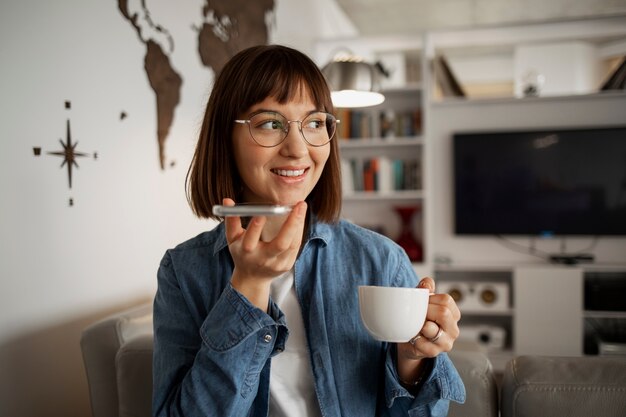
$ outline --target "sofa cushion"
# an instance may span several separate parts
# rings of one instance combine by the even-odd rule
[[[557,357],[521,356],[509,362],[505,370],[502,393],[502,417],[552,417],[557,416],[580,417],[623,417],[626,413],[626,357]]]

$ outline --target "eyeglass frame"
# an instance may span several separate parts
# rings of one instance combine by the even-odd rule
[[[270,148],[278,146],[284,142],[288,136],[291,124],[294,122],[298,124],[298,130],[306,144],[313,147],[319,147],[324,146],[331,142],[337,133],[337,125],[342,121],[336,118],[333,114],[327,112],[316,110],[310,112],[301,120],[290,120],[280,112],[271,110],[260,110],[250,115],[248,119],[236,119],[232,122],[239,124],[247,124],[250,135],[253,141],[259,146],[266,148]],[[251,118],[263,113],[273,113],[281,116],[286,122],[286,129],[281,129],[284,133],[284,137],[277,143],[273,145],[263,145],[259,143],[252,133],[250,124]],[[310,116],[317,113],[321,113],[329,115],[335,118],[335,128],[332,136],[329,137],[328,141],[322,144],[318,145],[313,144],[308,141],[302,129],[302,123]]]

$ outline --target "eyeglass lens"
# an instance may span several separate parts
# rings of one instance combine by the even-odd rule
[[[289,130],[292,123],[297,123],[300,130],[306,142],[313,146],[321,146],[326,144],[333,138],[336,127],[336,120],[334,116],[328,113],[322,112],[317,112],[309,114],[306,118],[301,121],[288,121],[284,116],[279,113],[273,112],[262,112],[251,117],[249,123],[250,132],[254,140],[261,146],[275,146],[281,143],[285,138]]]

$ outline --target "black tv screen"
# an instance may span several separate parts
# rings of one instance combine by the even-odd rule
[[[466,132],[453,134],[454,199],[455,233],[461,235],[626,235],[626,127],[486,132]]]

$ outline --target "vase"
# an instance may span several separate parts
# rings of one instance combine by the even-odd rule
[[[409,258],[413,262],[419,262],[423,260],[423,249],[421,244],[414,236],[412,230],[412,220],[414,215],[420,208],[416,206],[398,206],[393,209],[399,214],[401,221],[401,232],[396,241],[406,252]]]

